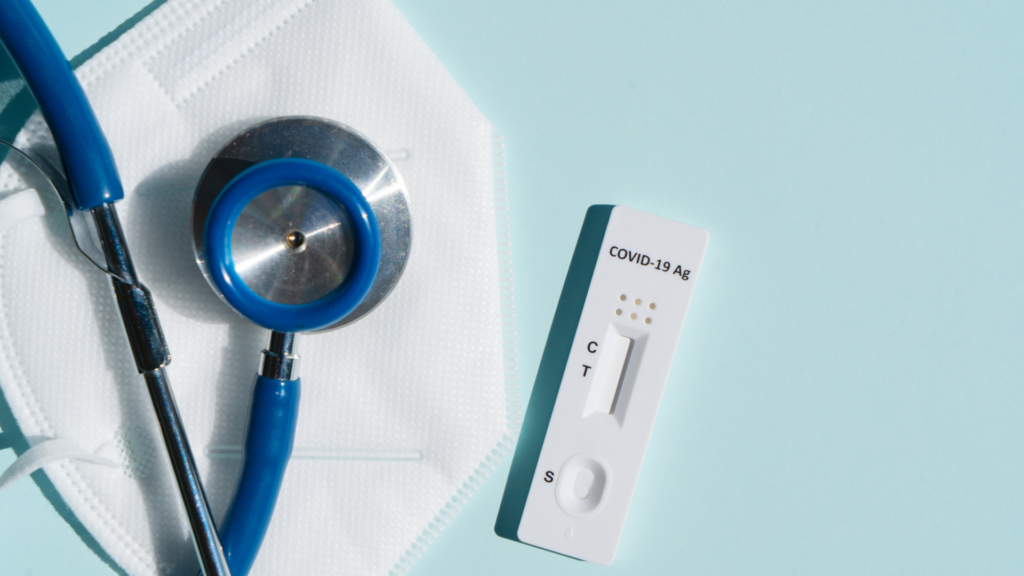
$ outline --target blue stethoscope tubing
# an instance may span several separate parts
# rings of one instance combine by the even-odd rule
[[[254,381],[247,426],[242,447],[242,461],[231,503],[218,532],[231,573],[235,576],[244,576],[249,573],[267,532],[293,448],[301,391],[300,380],[276,380],[257,374]]]
[[[36,99],[57,144],[76,207],[83,211],[123,199],[123,190],[110,148],[84,93],[63,53],[38,13],[28,0],[3,0],[4,15],[0,20],[0,37],[22,74]]]

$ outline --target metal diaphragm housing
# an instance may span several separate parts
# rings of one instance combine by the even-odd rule
[[[407,264],[411,245],[411,218],[407,188],[390,160],[366,138],[345,125],[316,117],[282,117],[258,123],[239,134],[213,156],[198,184],[192,208],[192,237],[196,260],[207,280],[222,299],[226,299],[213,281],[203,234],[211,207],[225,186],[242,172],[259,163],[282,158],[301,158],[321,163],[345,175],[363,193],[380,225],[381,257],[376,277],[364,299],[354,310],[336,322],[313,332],[332,330],[354,322],[379,305],[395,287]],[[316,189],[299,185],[269,189],[245,205],[231,233],[231,252],[235,270],[249,289],[268,301],[291,306],[308,304],[332,292],[345,281],[355,252],[351,218],[342,207]]]

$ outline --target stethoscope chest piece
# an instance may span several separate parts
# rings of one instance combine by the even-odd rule
[[[280,332],[309,332],[335,329],[359,319],[385,299],[397,283],[407,263],[411,242],[410,211],[406,187],[388,158],[358,133],[343,125],[313,117],[287,117],[267,121],[245,130],[220,150],[210,162],[199,183],[192,209],[193,242],[198,264],[217,294],[241,314],[260,325]]]
[[[405,185],[387,157],[359,134],[340,124],[313,117],[288,117],[267,121],[245,130],[220,150],[207,167],[197,187],[192,209],[192,236],[197,262],[216,293],[241,315],[271,331],[253,384],[241,466],[229,510],[220,527],[221,544],[233,574],[245,575],[251,567],[270,522],[294,440],[301,384],[298,372],[297,333],[333,330],[361,318],[384,300],[396,285],[408,261],[411,239],[409,201]]]

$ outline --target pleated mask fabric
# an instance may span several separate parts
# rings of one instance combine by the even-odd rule
[[[215,518],[223,518],[237,473],[252,380],[267,333],[229,309],[208,286],[193,258],[189,212],[196,183],[212,155],[245,127],[279,116],[319,116],[353,127],[391,157],[409,189],[413,241],[408,267],[393,293],[370,315],[340,330],[300,337],[303,389],[294,454],[253,575],[401,574],[407,571],[515,443],[519,420],[516,342],[510,246],[501,138],[392,4],[384,0],[168,0],[76,70],[111,145],[127,195],[117,206],[141,280],[152,290],[173,358],[168,372]],[[8,172],[0,180],[5,211],[0,238],[0,386],[22,434],[36,447],[58,440],[69,458],[54,460],[57,444],[52,444],[44,471],[70,510],[112,560],[130,575],[195,574],[196,563],[184,514],[146,389],[135,368],[106,277],[78,253],[57,210],[42,211]],[[15,142],[57,160],[47,127],[37,112]]]

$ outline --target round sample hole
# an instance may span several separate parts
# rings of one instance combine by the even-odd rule
[[[636,319],[637,317],[638,316],[634,313],[631,313],[630,316],[631,319]]]
[[[622,310],[620,309],[616,309],[615,312],[616,315],[620,315],[622,314]]]
[[[621,294],[619,297],[620,302],[621,301],[625,301],[626,300],[626,296],[625,294]]]
[[[560,509],[568,515],[578,518],[582,518],[600,510],[611,481],[610,473],[603,464],[590,455],[580,454],[569,459],[561,468],[555,488],[555,499]]]
[[[645,322],[646,324],[650,324],[652,322],[651,318],[647,317],[649,318],[645,318]]]
[[[641,300],[638,298],[639,299],[635,299],[634,302],[635,305],[639,305],[641,304]]]
[[[649,307],[653,311],[656,307],[655,303],[651,303],[650,302]]]

